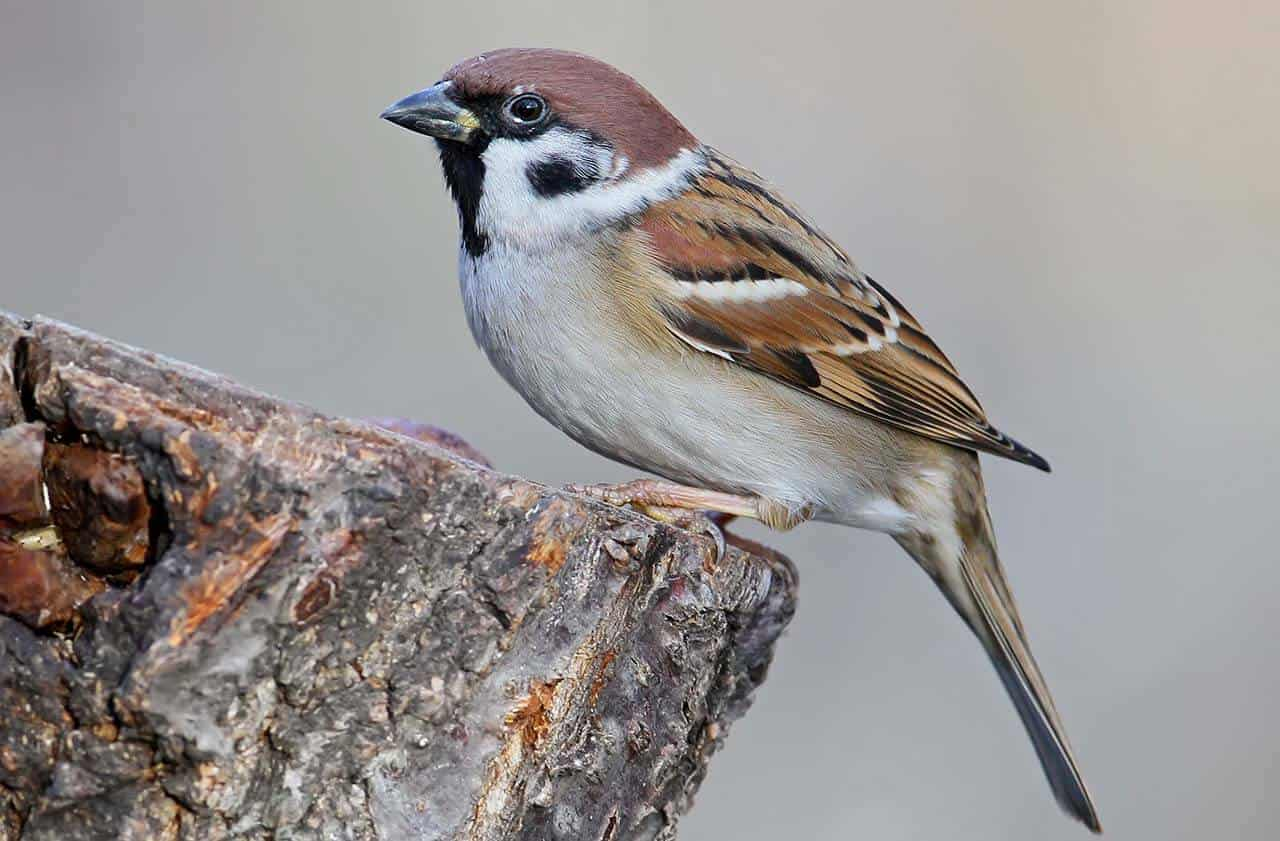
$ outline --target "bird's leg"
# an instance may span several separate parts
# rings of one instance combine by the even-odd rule
[[[758,517],[755,498],[696,488],[665,481],[652,479],[640,479],[620,484],[569,485],[566,490],[603,501],[616,506],[631,505],[641,508],[657,507],[662,508],[710,511],[733,516]]]
[[[659,480],[643,479],[621,484],[568,485],[567,490],[617,506],[629,506],[654,519],[692,532],[705,534],[711,538],[715,547],[715,561],[719,563],[726,551],[725,537],[720,527],[706,512],[714,512],[728,518],[739,516],[755,516],[755,502],[747,497],[695,488]]]
[[[570,485],[567,489],[571,492],[592,497],[616,506],[630,505],[657,520],[710,535],[716,544],[718,560],[724,554],[725,544],[721,526],[737,516],[756,519],[777,530],[787,530],[813,516],[807,505],[797,510],[778,502],[761,497],[746,496],[691,487],[661,480],[642,479],[616,485]],[[718,523],[703,512],[713,512],[726,518]]]

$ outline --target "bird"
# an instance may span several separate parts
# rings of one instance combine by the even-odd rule
[[[638,81],[605,62],[578,53],[544,48],[505,48],[456,63],[438,82],[389,106],[380,117],[434,140],[460,223],[459,278],[468,327],[493,366],[539,415],[594,452],[661,478],[575,488],[613,504],[630,503],[654,515],[701,511],[756,519],[777,530],[816,520],[887,533],[920,565],[984,647],[1024,726],[1059,805],[1094,832],[1101,832],[1097,812],[1029,642],[997,551],[978,455],[988,453],[1049,471],[1046,459],[994,427],[955,367],[905,306],[761,176],[699,139]]]

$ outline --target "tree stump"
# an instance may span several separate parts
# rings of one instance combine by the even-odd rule
[[[600,839],[672,839],[714,753],[765,677],[774,644],[794,611],[796,575],[787,559],[753,544],[716,560],[712,542],[634,514],[491,471],[461,442],[413,425],[391,429],[325,415],[245,389],[221,377],[46,320],[28,322],[0,314],[0,837],[10,839]]]

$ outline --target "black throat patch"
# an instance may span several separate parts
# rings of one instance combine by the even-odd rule
[[[477,214],[484,186],[485,166],[481,157],[485,143],[471,145],[445,140],[436,140],[446,181],[458,209],[463,244],[468,254],[475,259],[484,254],[488,246],[488,238],[477,229]]]

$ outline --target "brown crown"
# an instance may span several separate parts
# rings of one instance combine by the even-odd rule
[[[645,167],[665,163],[682,149],[696,147],[699,141],[640,83],[608,64],[582,54],[550,49],[508,48],[485,53],[457,64],[445,74],[463,98],[512,94],[517,88],[544,96],[556,114],[568,123],[591,131],[610,142],[636,166]]]

